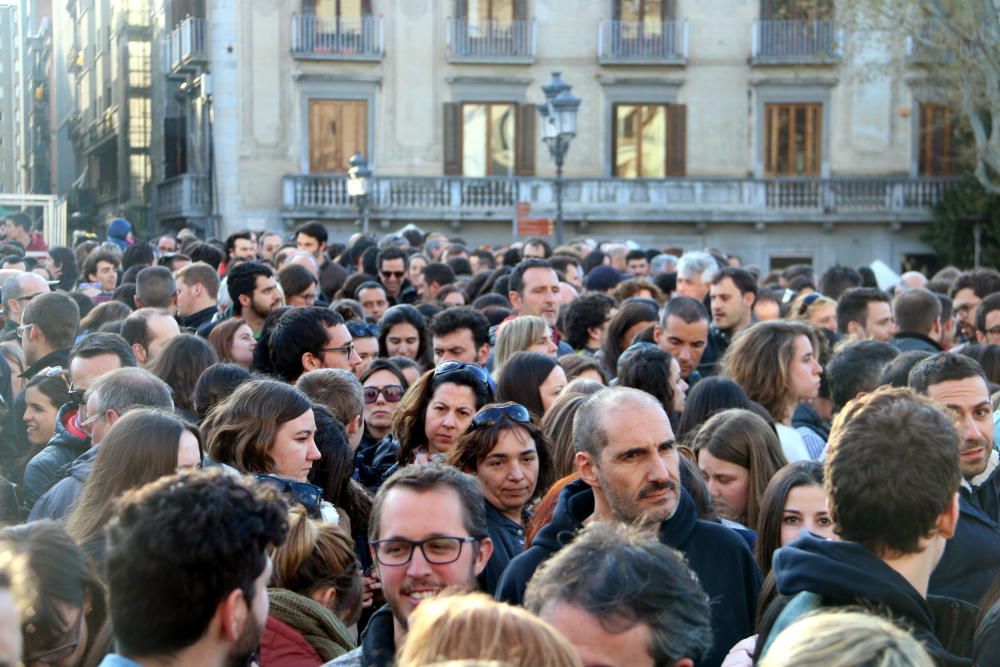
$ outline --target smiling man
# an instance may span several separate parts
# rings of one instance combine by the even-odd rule
[[[391,665],[397,648],[406,636],[410,614],[420,603],[449,587],[472,590],[492,554],[493,546],[488,534],[483,494],[476,480],[452,467],[439,464],[406,466],[385,481],[375,498],[370,518],[369,543],[387,604],[374,613],[362,635],[360,648],[330,662],[326,666]]]
[[[496,598],[519,604],[524,599],[525,589],[536,569],[565,545],[586,524],[596,521],[609,521],[636,525],[657,534],[661,542],[683,553],[713,602],[713,646],[699,665],[718,666],[732,645],[752,633],[761,575],[746,544],[733,530],[698,519],[694,501],[681,485],[679,454],[669,420],[659,400],[639,390],[617,387],[600,390],[578,409],[573,425],[575,461],[581,479],[571,483],[560,493],[551,523],[542,528],[527,551],[513,559],[499,582]],[[621,425],[643,425],[640,429]]]

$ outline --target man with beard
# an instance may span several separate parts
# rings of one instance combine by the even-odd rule
[[[266,550],[283,542],[287,532],[287,505],[270,491],[218,469],[172,475],[124,495],[108,527],[107,578],[110,614],[113,625],[116,652],[105,657],[100,667],[146,667],[168,664],[210,667],[236,667],[248,664],[260,641],[269,608],[267,588],[273,566]]]
[[[432,464],[407,466],[395,473],[380,488],[372,506],[369,533],[369,543],[387,604],[373,614],[361,638],[361,647],[328,663],[326,667],[361,666],[387,667],[393,663],[396,650],[406,636],[410,614],[424,600],[436,595],[446,588],[474,589],[478,575],[483,571],[492,554],[493,546],[488,534],[484,497],[479,482],[451,466]]]
[[[757,285],[753,275],[744,269],[733,267],[725,267],[716,273],[712,280],[710,291],[710,300],[713,322],[709,330],[708,343],[701,358],[698,370],[702,376],[716,375],[722,357],[736,334],[753,324],[753,309],[757,295]]]
[[[939,353],[920,362],[909,373],[909,386],[953,415],[960,440],[958,444],[962,479],[960,490],[960,519],[955,535],[948,543],[942,559],[931,578],[929,592],[935,595],[958,598],[977,605],[1000,571],[1000,477],[997,452],[993,449],[994,431],[993,413],[986,376],[977,362],[963,355],[950,353]]]
[[[572,540],[585,524],[595,521],[612,521],[637,525],[657,534],[661,542],[683,553],[712,602],[713,645],[700,664],[704,667],[718,667],[730,648],[753,631],[761,577],[749,548],[737,533],[721,525],[700,520],[693,499],[681,486],[679,453],[667,414],[658,400],[641,390],[618,387],[600,390],[578,409],[573,425],[575,461],[580,477],[560,493],[551,523],[540,530],[529,549],[512,560],[498,584],[496,598],[519,604],[524,598],[526,585],[538,567]]]
[[[272,311],[282,305],[282,296],[278,288],[271,269],[262,263],[254,261],[248,261],[237,265],[230,270],[227,279],[227,287],[232,303],[233,316],[243,318],[253,331],[255,338],[259,337],[264,321]]]

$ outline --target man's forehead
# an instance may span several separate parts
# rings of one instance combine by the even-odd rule
[[[927,395],[933,401],[940,404],[963,405],[971,406],[990,402],[990,396],[988,386],[981,376],[971,376],[957,380],[949,380],[929,385],[927,389]]]
[[[675,315],[672,315],[667,317],[666,326],[666,330],[669,335],[676,335],[681,338],[683,333],[693,337],[707,337],[708,329],[708,321],[700,319],[690,323]]]
[[[542,267],[532,267],[524,271],[523,280],[525,284],[531,283],[535,284],[550,283],[557,283],[557,277],[553,269]]]

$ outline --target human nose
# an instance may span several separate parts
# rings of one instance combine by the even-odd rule
[[[691,360],[691,350],[687,347],[681,347],[678,351],[678,358],[687,361]]]
[[[646,474],[650,482],[657,482],[666,481],[670,479],[670,472],[668,468],[666,460],[660,456],[651,457],[651,464]]]
[[[558,349],[554,342],[550,337],[547,342],[547,348],[550,354],[554,354]]]
[[[962,420],[962,434],[964,439],[968,441],[977,441],[983,439],[984,436],[982,431],[976,421],[969,415],[965,415]]]
[[[316,444],[314,439],[310,439],[308,445],[309,443],[309,448],[307,452],[307,460],[312,461],[319,460],[321,457],[321,453],[318,448]]]
[[[509,466],[508,471],[507,478],[513,481],[519,481],[524,478],[524,472],[522,466],[519,462],[514,462]]]
[[[455,414],[449,410],[444,416],[442,420],[442,426],[456,427],[457,421]]]
[[[818,375],[822,373],[823,369],[821,365],[817,361],[813,360],[814,368],[814,374]]]
[[[427,560],[423,552],[423,546],[413,545],[410,561],[407,565],[407,575],[413,578],[424,578],[432,574],[431,564]]]

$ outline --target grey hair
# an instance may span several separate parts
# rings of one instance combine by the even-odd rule
[[[670,665],[683,658],[691,658],[698,664],[712,645],[711,610],[708,597],[681,554],[660,542],[656,535],[616,522],[598,522],[587,527],[573,542],[542,565],[528,584],[525,597],[525,608],[544,618],[544,611],[549,605],[563,603],[577,607],[596,618],[608,632],[619,634],[639,624],[648,625],[650,633],[650,642],[647,648],[654,665]]]
[[[652,274],[668,273],[676,270],[678,260],[675,256],[661,253],[653,257],[650,263]]]
[[[604,414],[612,409],[619,409],[629,404],[641,405],[663,410],[663,406],[656,398],[641,390],[625,387],[608,387],[594,394],[578,409],[573,422],[573,445],[575,451],[589,454],[594,460],[598,460],[608,438],[608,432],[604,424]]]
[[[695,251],[684,254],[677,263],[677,277],[689,279],[698,276],[703,283],[710,283],[719,269],[718,263],[710,254],[698,251]]]
[[[8,304],[9,300],[20,298],[24,293],[22,285],[22,281],[27,276],[38,275],[30,272],[21,272],[8,278],[3,284],[2,289],[0,289],[0,296],[3,302],[3,313],[5,316],[9,315],[9,308]]]
[[[99,377],[84,396],[87,401],[93,396],[97,395],[97,409],[95,414],[103,414],[110,409],[120,416],[134,408],[140,407],[159,408],[171,412],[174,408],[170,387],[160,379],[145,369],[128,367],[112,371]]]
[[[322,368],[310,371],[301,375],[296,382],[296,387],[314,402],[328,407],[339,422],[346,427],[350,421],[363,412],[363,388],[360,382],[351,372],[341,369]]]

